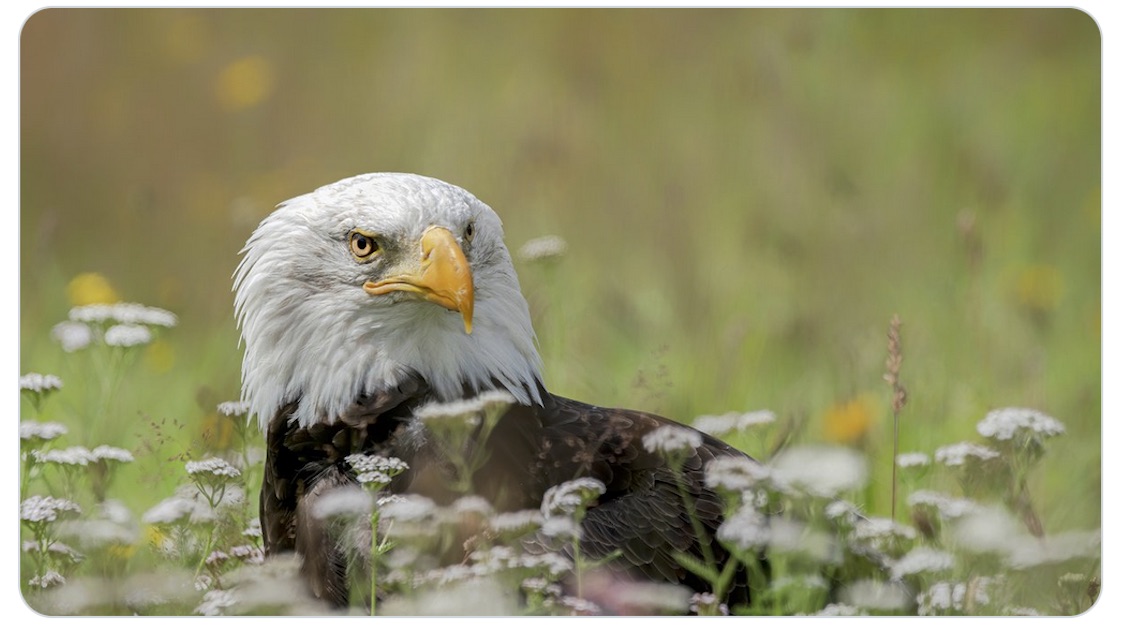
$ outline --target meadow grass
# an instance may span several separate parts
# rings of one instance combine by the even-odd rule
[[[564,239],[564,253],[517,262],[553,392],[595,403],[657,412],[688,423],[701,416],[771,410],[776,421],[729,432],[726,439],[771,466],[809,448],[851,466],[860,457],[865,477],[831,498],[766,481],[759,499],[812,548],[765,544],[776,565],[758,606],[726,610],[770,613],[823,612],[1078,613],[1094,598],[1099,563],[1090,546],[1101,516],[1100,41],[1094,24],[1078,11],[275,11],[50,11],[32,16],[21,37],[21,373],[54,374],[64,386],[39,401],[22,397],[20,421],[59,422],[68,430],[35,450],[111,447],[129,452],[132,462],[86,458],[86,466],[36,465],[24,440],[21,498],[53,496],[82,508],[38,500],[23,525],[22,589],[31,606],[50,613],[318,612],[314,603],[278,604],[266,591],[292,588],[292,562],[258,564],[253,526],[261,445],[253,427],[217,409],[239,397],[240,350],[231,312],[230,276],[246,236],[275,203],[344,176],[374,170],[417,171],[467,187],[500,212],[512,251],[547,233]],[[145,345],[64,350],[51,331],[76,306],[127,300],[168,307],[180,318]],[[456,583],[498,613],[596,611],[553,586],[561,575],[545,565]],[[1028,407],[1064,422],[1066,433],[1016,446],[976,431],[991,411]],[[418,567],[419,587],[390,579],[386,611],[437,609],[440,574]],[[206,501],[184,465],[216,456],[241,469],[219,501]],[[887,324],[898,314],[903,351],[899,377],[909,401],[897,410],[886,380]],[[108,530],[106,543],[86,546],[60,538],[84,559],[50,547],[63,522]],[[945,463],[963,441],[995,450],[997,467]],[[143,517],[170,498],[191,520],[166,528]],[[996,528],[1039,544],[1010,541],[1006,552],[965,540]],[[126,601],[134,589],[159,589],[166,602]],[[384,573],[402,565],[407,547],[386,552]],[[327,35],[313,54],[305,43],[311,25]],[[755,517],[739,498],[731,515],[752,526]],[[234,595],[239,586],[268,600],[254,606]],[[852,504],[872,526],[838,506],[835,499]],[[696,598],[698,612],[720,611]]]

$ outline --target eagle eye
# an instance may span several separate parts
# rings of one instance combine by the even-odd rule
[[[469,222],[464,231],[464,239],[468,242],[472,241],[476,233],[475,228],[475,222]]]
[[[349,246],[352,253],[356,258],[367,258],[379,250],[379,244],[374,238],[354,230],[350,235],[349,240]]]

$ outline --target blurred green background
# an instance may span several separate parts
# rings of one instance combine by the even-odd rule
[[[1069,10],[48,10],[31,16],[21,36],[20,370],[59,374],[67,384],[49,415],[80,429],[89,367],[49,339],[71,304],[115,297],[177,312],[181,324],[145,351],[122,383],[110,423],[92,443],[118,443],[152,459],[139,472],[201,444],[219,401],[237,398],[240,359],[230,288],[239,250],[254,227],[277,203],[343,177],[370,171],[419,172],[463,186],[498,210],[512,250],[540,234],[561,235],[570,249],[555,262],[519,264],[553,391],[588,401],[655,411],[688,422],[699,414],[769,408],[801,439],[861,446],[874,461],[868,506],[887,514],[892,430],[889,389],[883,380],[887,325],[896,312],[904,323],[902,451],[921,450],[976,436],[974,424],[994,406],[1029,406],[1062,419],[1070,433],[1053,443],[1034,481],[1047,530],[1100,525],[1101,389],[1100,33],[1088,15]],[[168,493],[140,488],[134,498],[153,502]]]

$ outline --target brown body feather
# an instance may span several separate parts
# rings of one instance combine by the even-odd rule
[[[606,490],[583,518],[582,551],[595,560],[619,550],[620,556],[607,564],[616,577],[677,583],[705,592],[708,586],[680,565],[674,553],[684,553],[703,561],[704,543],[721,563],[728,555],[712,538],[723,519],[723,504],[718,495],[704,485],[705,466],[713,457],[745,455],[721,441],[702,434],[703,443],[687,458],[682,468],[683,484],[705,535],[700,538],[693,526],[674,472],[659,454],[644,449],[643,436],[663,426],[683,426],[665,418],[636,411],[601,408],[544,393],[543,406],[514,405],[504,414],[487,440],[488,460],[474,477],[475,493],[488,499],[497,510],[539,509],[545,491],[556,484],[581,477],[593,477],[605,484]],[[397,456],[412,467],[392,482],[391,492],[422,494],[444,504],[456,496],[443,485],[441,460],[415,439],[407,441],[404,434],[414,409],[432,399],[423,381],[412,379],[395,388],[359,399],[338,421],[301,429],[289,421],[294,404],[281,411],[269,425],[267,458],[261,498],[262,527],[267,555],[296,549],[304,558],[303,571],[315,595],[340,605],[347,604],[346,555],[309,511],[316,498],[336,487],[354,483],[342,459],[355,452]],[[738,577],[730,601],[749,600],[743,575]]]

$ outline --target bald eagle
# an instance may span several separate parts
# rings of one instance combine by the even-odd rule
[[[605,567],[627,579],[669,582],[708,592],[707,584],[681,564],[675,553],[724,560],[729,556],[713,538],[723,518],[723,501],[705,485],[704,468],[715,457],[745,455],[704,433],[682,463],[680,479],[661,453],[645,448],[643,438],[660,427],[688,428],[657,415],[589,405],[549,393],[544,386],[534,331],[496,212],[467,191],[436,179],[409,174],[376,173],[346,179],[285,202],[261,222],[242,250],[243,258],[234,275],[235,311],[245,350],[242,368],[243,397],[268,440],[259,510],[266,554],[296,551],[303,559],[302,572],[315,595],[337,605],[347,604],[346,549],[310,512],[317,499],[356,480],[343,460],[354,453],[399,457],[411,467],[390,484],[395,493],[420,493],[441,503],[456,496],[439,485],[443,459],[417,418],[419,408],[499,390],[510,395],[512,404],[483,441],[486,462],[473,477],[473,490],[501,511],[538,509],[548,488],[569,480],[592,476],[606,487],[582,519],[581,550],[593,558],[615,555]],[[694,526],[679,487],[684,487],[699,523]]]

